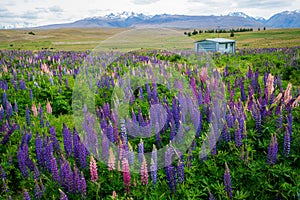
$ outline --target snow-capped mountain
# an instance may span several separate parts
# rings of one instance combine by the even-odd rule
[[[141,13],[127,12],[126,11],[119,13],[112,13],[102,16],[98,16],[81,19],[71,23],[59,24],[55,24],[39,27],[36,28],[101,28],[105,27],[116,28],[143,27],[153,27],[176,28],[213,28],[220,27],[224,28],[243,27],[262,27],[264,26],[272,28],[283,28],[300,27],[300,13],[299,9],[294,11],[285,11],[274,15],[269,19],[267,20],[261,17],[253,17],[241,12],[232,12],[222,16],[210,15],[211,16],[187,15],[158,14],[153,16],[145,15]],[[18,28],[31,27],[34,25],[28,24],[19,24],[17,23],[12,25],[0,24],[0,28]]]
[[[296,10],[294,11],[286,11],[273,15],[268,21],[267,19],[266,25],[272,27],[279,28],[283,28],[287,27],[292,28],[300,27],[300,10]]]
[[[148,16],[141,13],[129,12],[124,11],[121,13],[115,13],[117,14],[111,13],[109,14],[104,16],[105,18],[113,20],[125,20],[129,18],[139,18],[144,20],[147,19],[151,18],[151,16]]]

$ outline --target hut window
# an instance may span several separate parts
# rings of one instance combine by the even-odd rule
[[[226,50],[228,48],[228,44],[226,42],[225,46]]]

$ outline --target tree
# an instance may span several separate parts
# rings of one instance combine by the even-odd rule
[[[258,28],[258,31],[260,31],[260,28]]]
[[[230,37],[234,37],[234,32],[232,31],[231,30]]]
[[[187,32],[184,32],[184,35],[187,35]]]
[[[266,27],[264,27],[263,30],[266,30]]]
[[[193,30],[192,35],[194,35],[198,34],[198,30],[197,32],[194,28],[194,32]]]
[[[190,37],[191,36],[191,32],[188,32],[188,36]]]

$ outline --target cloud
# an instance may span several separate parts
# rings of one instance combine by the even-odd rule
[[[59,13],[63,12],[63,9],[60,7],[56,5],[51,7],[50,7],[47,9],[51,12],[55,13]]]
[[[157,2],[161,0],[131,0],[132,3],[139,5],[143,5],[152,4]]]
[[[242,1],[237,1],[237,7],[242,8],[277,8],[281,7],[290,6],[290,3],[288,1],[276,0],[258,0],[260,1],[254,0],[240,0]]]

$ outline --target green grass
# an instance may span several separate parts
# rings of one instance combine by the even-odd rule
[[[287,47],[300,46],[300,29],[271,29],[269,30],[265,30],[249,32],[234,33],[234,37],[230,37],[230,33],[221,33],[220,32],[219,37],[222,37],[236,40],[237,42],[237,48],[258,48],[281,47]],[[201,34],[193,36],[191,37],[195,40],[199,40],[207,38],[211,38],[218,37],[217,33],[203,33],[205,34]]]
[[[191,30],[175,29],[133,29],[111,28],[89,28],[85,29],[75,28],[70,28],[66,29],[57,29],[39,30],[35,29],[21,30],[0,30],[0,49],[40,50],[44,49],[61,50],[74,50],[78,51],[83,50],[91,50],[95,49],[104,50],[117,50],[126,51],[134,49],[161,48],[159,49],[193,49],[193,42],[201,39],[218,37],[218,33],[204,33],[189,37],[183,34],[185,30],[186,32]],[[220,33],[219,37],[229,38],[237,41],[237,48],[256,48],[279,47],[285,47],[300,46],[300,28],[296,29],[274,29],[239,33],[235,33],[235,37],[229,37],[230,33]],[[35,35],[28,34],[31,30]]]

